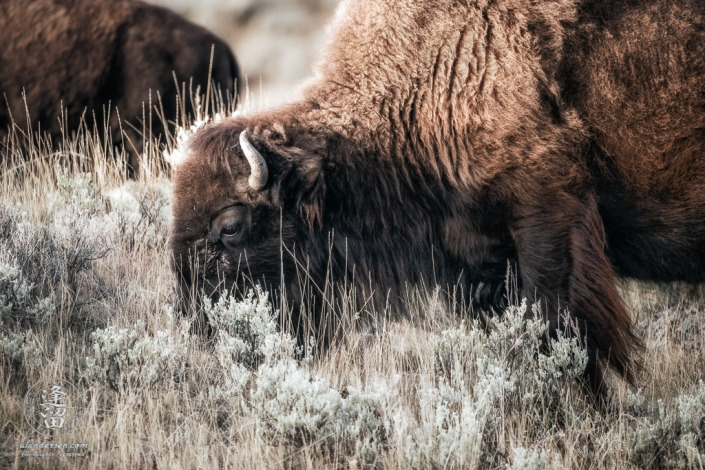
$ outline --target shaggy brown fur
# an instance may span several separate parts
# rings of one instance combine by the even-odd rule
[[[705,3],[685,0],[574,1],[493,0],[349,0],[339,10],[324,59],[301,101],[268,113],[232,120],[203,129],[192,141],[192,156],[176,174],[173,247],[176,268],[187,291],[195,284],[213,293],[246,281],[264,281],[300,300],[296,261],[309,270],[311,282],[323,287],[329,269],[334,277],[393,294],[409,283],[461,284],[481,307],[501,303],[507,264],[516,266],[522,294],[541,303],[553,328],[559,328],[560,310],[565,308],[585,336],[591,356],[587,374],[594,390],[601,389],[601,362],[630,377],[635,343],[628,314],[615,286],[616,275],[663,281],[705,282]],[[250,189],[247,181],[250,170],[237,141],[244,128],[269,165],[269,183],[260,192]],[[233,222],[227,232],[220,232],[222,213]],[[200,267],[197,276],[188,261],[194,252]]]
[[[0,138],[13,120],[23,128],[27,123],[24,94],[33,129],[48,132],[55,143],[61,141],[62,132],[60,121],[62,106],[66,115],[65,128],[67,135],[78,128],[84,116],[89,129],[93,129],[95,115],[99,131],[104,128],[105,114],[109,109],[109,132],[115,145],[123,142],[118,112],[125,132],[125,147],[131,152],[132,166],[136,170],[136,155],[142,151],[143,116],[147,115],[146,130],[157,137],[165,131],[157,113],[149,113],[151,89],[151,105],[159,109],[158,93],[166,119],[173,121],[177,115],[175,74],[178,81],[188,83],[193,79],[193,90],[199,85],[204,95],[208,81],[211,50],[214,46],[212,80],[224,95],[234,93],[238,75],[238,67],[228,46],[208,31],[163,8],[132,0],[0,0],[0,92],[3,96],[0,108]],[[189,98],[187,111],[191,111]]]

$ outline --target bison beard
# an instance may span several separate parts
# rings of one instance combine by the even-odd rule
[[[607,0],[535,2],[515,0],[471,1],[350,0],[341,4],[323,62],[301,101],[277,110],[208,126],[193,137],[191,157],[178,170],[175,182],[172,250],[184,293],[218,295],[224,289],[261,282],[297,301],[302,300],[300,270],[322,291],[328,280],[352,282],[362,299],[373,289],[382,301],[397,296],[406,286],[433,283],[462,287],[481,307],[502,306],[507,265],[515,266],[521,294],[540,304],[554,331],[565,326],[560,315],[565,311],[585,339],[590,356],[586,377],[594,393],[602,390],[604,363],[631,379],[636,345],[628,313],[615,286],[617,275],[660,281],[705,282],[705,19],[702,2],[653,0],[623,2],[617,7]]]

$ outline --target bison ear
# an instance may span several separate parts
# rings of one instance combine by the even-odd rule
[[[321,159],[318,155],[309,154],[300,159],[295,163],[288,176],[284,179],[282,191],[285,200],[290,204],[292,204],[294,209],[299,211],[303,218],[308,221],[312,227],[316,224],[321,222],[323,199],[325,188]]]
[[[302,197],[316,189],[322,178],[321,161],[317,156],[311,156],[311,157],[303,159],[299,164],[295,170],[299,177],[302,193]]]

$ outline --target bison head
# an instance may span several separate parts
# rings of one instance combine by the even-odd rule
[[[183,298],[198,301],[203,292],[214,300],[224,291],[240,296],[257,283],[273,292],[285,292],[289,301],[299,301],[302,293],[296,286],[297,270],[311,268],[312,259],[304,257],[315,225],[320,221],[320,206],[324,189],[320,157],[316,151],[317,146],[313,137],[286,131],[283,125],[269,123],[263,126],[251,121],[233,120],[206,128],[198,133],[191,142],[189,157],[176,172],[173,205],[173,232],[171,246]]]

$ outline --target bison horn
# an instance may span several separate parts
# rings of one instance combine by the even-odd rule
[[[248,181],[251,188],[255,190],[260,190],[267,184],[268,178],[268,167],[263,157],[254,147],[249,141],[246,130],[241,132],[239,138],[240,146],[251,167],[251,173]]]

